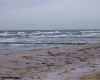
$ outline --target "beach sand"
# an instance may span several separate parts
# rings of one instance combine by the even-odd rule
[[[80,77],[90,74],[93,74],[97,72],[100,72],[100,44],[94,44],[92,45],[87,45],[82,47],[76,46],[77,47],[72,47],[54,48],[40,49],[36,49],[24,51],[22,51],[10,54],[5,55],[1,54],[0,57],[0,80],[80,80]]]

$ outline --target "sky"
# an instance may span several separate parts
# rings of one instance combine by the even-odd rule
[[[96,28],[100,28],[100,0],[0,0],[0,29],[85,29],[89,28],[92,29]]]

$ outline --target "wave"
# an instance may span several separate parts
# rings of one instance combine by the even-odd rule
[[[31,33],[27,32],[4,32],[0,33],[0,36],[12,36],[12,35],[16,36],[20,35],[21,36],[26,36],[27,35],[31,36],[38,35],[36,36],[43,35],[89,35],[96,34],[100,34],[100,31],[76,31],[70,32],[72,31],[65,31],[67,32],[63,31],[50,31],[48,32],[44,31],[46,32],[40,31],[36,31],[38,32],[29,32]]]
[[[66,44],[70,43],[70,44],[74,42],[67,42],[69,43],[65,42],[44,42],[40,43],[40,42],[35,43],[29,42],[0,42],[0,44]],[[78,42],[77,41],[77,43],[78,43]],[[79,43],[80,43],[80,42],[79,41]]]
[[[7,38],[9,39],[2,38],[4,39],[0,39],[1,44],[3,42],[16,42],[16,38]]]
[[[98,31],[86,31],[88,30],[84,31],[76,30],[77,31],[69,30],[53,30],[47,31],[49,30],[45,31],[47,30],[41,31],[42,30],[38,30],[34,31],[8,31],[0,32],[0,46],[1,44],[4,45],[2,44],[6,45],[6,44],[8,45],[17,47],[18,46],[26,46],[30,47],[28,46],[36,47],[36,45],[42,45],[42,47],[45,43],[46,46],[50,46],[51,44],[54,45],[52,44],[56,45],[60,44],[61,46],[61,44],[65,45],[77,43],[81,44],[82,42],[82,44],[85,43],[93,43],[97,41],[100,41],[100,33],[99,29]]]

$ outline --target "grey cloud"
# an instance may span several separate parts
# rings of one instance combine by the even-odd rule
[[[99,0],[0,0],[0,26],[1,30],[3,25],[4,28],[15,28],[13,29],[20,28],[31,28],[34,29],[37,24],[38,28],[48,28],[48,26],[52,25],[53,27],[51,28],[58,28],[58,27],[54,27],[54,25],[66,26],[71,25],[72,25],[71,29],[72,28],[82,28],[80,27],[73,27],[74,24],[75,25],[83,25],[81,24],[88,25],[92,25],[94,26],[99,25],[100,17],[100,13],[99,9],[100,5],[99,6],[100,2]],[[49,25],[46,27],[41,27],[39,26],[44,26],[42,25]],[[69,27],[64,27],[63,28],[67,28]],[[62,28],[62,27],[59,27],[60,28]],[[84,26],[83,28],[85,28]],[[97,28],[99,28],[98,26]]]

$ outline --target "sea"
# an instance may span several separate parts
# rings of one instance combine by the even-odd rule
[[[95,43],[100,42],[100,29],[91,29],[93,30],[89,29],[88,30],[84,29],[86,30],[76,29],[73,29],[69,30],[0,30],[0,50],[26,50],[40,48],[44,48],[59,47],[63,47],[71,45],[82,45]]]

